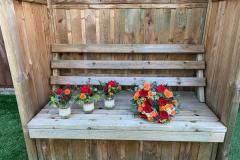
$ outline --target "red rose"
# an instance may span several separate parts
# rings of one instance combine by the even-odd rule
[[[118,85],[117,84],[116,81],[112,80],[108,82],[108,86],[114,87]]]
[[[62,91],[64,91],[60,88],[56,90],[56,94],[58,94],[58,95],[62,94]]]
[[[153,110],[152,106],[149,100],[146,100],[144,104],[143,110],[147,113],[151,113]]]
[[[144,97],[144,98],[148,96],[148,91],[142,90],[139,92],[140,97]]]
[[[169,116],[167,112],[165,111],[160,111],[159,116],[160,119],[164,120],[168,120],[169,118]]]
[[[141,114],[140,112],[139,117],[143,119],[147,119],[147,116],[145,114]]]
[[[83,93],[91,94],[92,93],[91,89],[89,85],[84,86],[80,87],[80,92]]]
[[[161,93],[159,92],[164,92],[166,88],[164,85],[160,85],[156,87],[156,92]]]
[[[167,102],[166,101],[164,98],[160,97],[158,101],[159,105],[161,106],[165,106]]]

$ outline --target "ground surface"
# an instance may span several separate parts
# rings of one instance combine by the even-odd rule
[[[25,146],[22,132],[18,113],[16,101],[15,96],[7,95],[9,96],[0,95],[0,160],[26,160],[27,158],[26,150]],[[237,123],[237,125],[234,132],[234,137],[232,140],[232,144],[230,154],[230,160],[240,160],[240,114],[239,112]]]

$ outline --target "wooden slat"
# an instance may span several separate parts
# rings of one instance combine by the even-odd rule
[[[237,84],[236,87],[237,90],[240,91],[240,84]]]
[[[86,53],[90,52],[93,53],[173,53],[175,54],[180,53],[191,54],[204,53],[204,46],[200,45],[180,44],[90,44],[86,45],[82,44],[75,45],[67,44],[53,44],[52,47],[52,52],[58,52],[71,53],[75,52]]]
[[[128,131],[127,134],[120,130],[119,131],[115,130],[74,130],[54,129],[30,129],[29,132],[31,138],[41,138],[46,139],[44,138],[57,139],[93,139],[114,140],[135,140],[156,141],[181,141],[202,142],[223,142],[224,140],[225,133],[220,133],[214,132],[216,133],[206,132],[172,132],[150,131]],[[150,136],[145,136],[147,135],[152,135]]]
[[[46,5],[47,4],[47,0],[22,0],[20,1],[33,3],[41,4],[45,4]]]
[[[76,69],[205,69],[205,62],[203,61],[111,61],[91,60],[53,60],[52,63],[52,68],[62,68],[69,69],[73,68]]]
[[[70,0],[72,1],[66,0],[52,0],[54,4],[77,4],[75,3],[84,4],[139,4],[137,3],[144,4],[149,4],[153,3],[158,4],[160,3],[165,4],[178,3],[180,4],[184,2],[183,1],[177,0],[178,1],[164,0],[111,0],[113,1],[109,0]],[[192,2],[197,3],[208,2],[208,0],[184,0],[185,3],[189,3]]]
[[[149,8],[162,9],[168,9],[185,8],[206,8],[208,3],[184,3],[180,4],[94,4],[88,4],[90,5],[84,4],[67,4],[53,5],[53,8],[62,9],[138,9],[140,8],[145,9]]]
[[[206,85],[205,78],[184,77],[113,77],[115,76],[107,77],[101,77],[93,76],[95,77],[77,76],[52,76],[51,79],[51,84],[65,85],[67,83],[75,85],[81,85],[85,84],[89,82],[93,85],[99,85],[99,81],[106,82],[110,80],[115,80],[119,82],[121,86],[122,85],[130,85],[139,84],[143,82],[143,81],[150,82],[155,82],[163,84],[167,84],[169,86],[204,86]]]
[[[200,102],[205,102],[205,88],[203,87],[198,87],[197,90],[197,95]],[[204,76],[204,71],[202,70],[198,70],[197,73],[197,77],[199,78],[203,78]],[[203,61],[204,57],[203,59],[203,54],[197,54],[197,60],[199,61]]]

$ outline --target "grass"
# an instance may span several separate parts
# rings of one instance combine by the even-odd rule
[[[230,158],[228,159],[233,160],[240,160],[240,133],[239,135],[240,129],[240,113],[239,111],[238,116],[236,127],[234,131],[234,135],[232,139],[231,149],[230,150],[229,156]]]
[[[16,100],[15,96],[5,95],[0,95],[0,160],[23,160],[27,159],[26,149],[25,147],[23,135],[21,127],[19,114],[18,112]]]
[[[0,160],[25,160],[27,159],[27,155],[25,146],[22,132],[20,122],[20,118],[18,112],[15,96],[4,95],[0,95]],[[238,113],[238,118],[237,123],[232,141],[232,144],[230,152],[230,160],[239,160],[240,158],[240,133],[239,135],[240,129],[240,113]]]

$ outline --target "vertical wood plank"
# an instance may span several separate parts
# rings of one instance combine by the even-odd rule
[[[158,155],[158,151],[157,144],[159,142],[143,142],[143,160],[148,160],[150,158],[153,160],[157,160],[159,159]]]
[[[173,43],[183,43],[184,37],[184,35],[186,31],[187,19],[187,15],[185,7],[184,9],[176,9],[176,16],[174,26],[174,36]]]
[[[197,96],[200,102],[205,102],[205,88],[203,87],[198,87],[197,90]],[[202,78],[204,77],[204,73],[203,70],[197,70],[197,77]],[[201,61],[204,60],[203,54],[197,54],[197,61]]]
[[[201,143],[200,146],[198,154],[198,156],[197,160],[210,160],[211,159],[212,147],[212,143]]]
[[[5,47],[2,35],[1,28],[0,29],[0,63],[1,61],[0,66],[0,76],[1,74],[0,81],[0,87],[7,88],[12,86],[13,85],[12,82],[11,75],[9,67],[7,58],[6,54]]]
[[[171,154],[172,156],[172,144],[168,142],[161,142],[161,159],[166,160],[171,160],[172,159]]]
[[[142,156],[140,155],[142,155],[140,147],[141,147],[141,142],[139,141],[126,141],[125,144],[126,142],[125,147],[126,159],[137,160],[141,160],[142,158]]]

